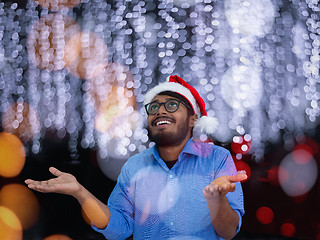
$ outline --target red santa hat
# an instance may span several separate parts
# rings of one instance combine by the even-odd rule
[[[175,76],[170,76],[167,82],[161,83],[149,90],[146,94],[144,98],[144,104],[150,103],[155,96],[162,92],[169,91],[177,93],[183,96],[190,104],[198,118],[195,124],[195,128],[201,129],[199,130],[204,133],[209,134],[214,133],[218,126],[218,122],[216,118],[207,116],[207,113],[205,107],[205,103],[195,88],[194,88],[177,75],[173,75]]]

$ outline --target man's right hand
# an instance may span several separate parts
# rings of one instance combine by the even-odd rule
[[[40,192],[47,193],[51,192],[65,194],[69,195],[74,196],[81,190],[81,186],[78,182],[74,176],[68,173],[62,172],[57,169],[53,167],[50,167],[49,170],[52,174],[56,176],[56,178],[54,178],[44,181],[37,181],[29,179],[25,180],[25,182],[28,186],[29,188]]]
[[[40,192],[47,193],[58,193],[70,195],[76,198],[80,204],[83,210],[92,223],[92,224],[101,229],[106,228],[110,219],[110,211],[108,207],[103,203],[99,200],[80,184],[75,177],[71,174],[59,171],[59,170],[53,167],[50,167],[49,170],[57,178],[53,178],[46,181],[37,181],[29,179],[25,180],[25,182],[29,188]]]

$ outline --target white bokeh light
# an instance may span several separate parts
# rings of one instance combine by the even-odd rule
[[[275,7],[271,0],[258,0],[260,1],[252,0],[225,0],[225,14],[228,21],[231,27],[236,30],[243,34],[248,35],[263,36],[268,33],[271,29],[273,25],[276,11]]]
[[[253,68],[250,68],[246,66],[234,66],[227,71],[223,76],[221,83],[221,93],[223,98],[228,105],[234,109],[247,110],[251,109],[259,105],[261,99],[263,94],[263,85],[261,80],[258,71]]]
[[[284,158],[280,164],[279,172],[278,173],[279,181],[280,185],[283,190],[288,196],[295,197],[300,196],[307,193],[311,190],[315,183],[318,177],[318,167],[316,162],[312,155],[307,151],[302,149],[298,149],[290,153]]]

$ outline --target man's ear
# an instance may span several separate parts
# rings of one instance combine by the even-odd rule
[[[195,123],[198,118],[197,114],[195,114],[191,116],[189,122],[189,127],[194,127]]]

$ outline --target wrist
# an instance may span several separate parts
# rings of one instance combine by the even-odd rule
[[[79,183],[78,184],[78,190],[77,190],[71,195],[77,199],[81,199],[83,197],[85,188]]]

